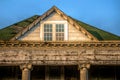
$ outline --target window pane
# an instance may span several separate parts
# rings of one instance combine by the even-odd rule
[[[52,24],[44,24],[44,32],[52,32]]]
[[[64,39],[64,24],[56,24],[56,41],[63,41]]]
[[[52,41],[52,33],[44,33],[44,40],[47,41]]]
[[[56,24],[56,32],[64,32],[64,24]]]
[[[56,33],[56,40],[59,41],[63,41],[64,39],[64,33]]]
[[[44,40],[47,41],[52,41],[52,24],[44,24]]]

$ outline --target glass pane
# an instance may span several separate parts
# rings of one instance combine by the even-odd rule
[[[52,32],[52,24],[44,24],[44,32]]]
[[[47,41],[52,41],[52,24],[44,24],[44,40]]]
[[[56,40],[59,41],[63,41],[64,39],[64,24],[56,24]]]
[[[63,41],[64,39],[64,33],[56,33],[56,40],[59,41]]]
[[[64,24],[56,24],[56,32],[64,32]]]

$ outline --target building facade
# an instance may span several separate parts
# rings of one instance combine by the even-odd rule
[[[119,80],[120,78],[120,45],[120,37],[94,27],[79,21],[67,15],[56,7],[54,5],[53,7],[43,14],[44,15],[39,16],[35,16],[33,17],[18,23],[12,25],[6,28],[0,30],[0,40],[1,38],[0,45],[0,80]]]

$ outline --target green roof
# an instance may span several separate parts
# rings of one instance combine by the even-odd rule
[[[2,29],[0,29],[0,40],[3,40],[7,41],[14,37],[15,35],[21,31],[30,24],[34,21],[40,16],[36,15],[34,16],[33,16],[29,18],[16,23],[12,25]]]
[[[33,16],[29,18],[19,22],[5,28],[1,29],[0,30],[0,40],[8,41],[9,40],[15,36],[17,34],[27,27],[27,26],[37,19],[38,19],[38,17],[40,16],[37,15]],[[115,35],[105,31],[92,26],[85,23],[72,18],[74,21],[75,21],[81,26],[85,29],[95,37],[99,40],[120,40],[120,36]]]
[[[81,21],[79,21],[75,19],[74,19],[77,23],[85,29],[95,37],[99,40],[101,41],[102,40],[120,40],[120,36],[118,36],[109,32],[102,30],[90,25],[85,23]]]

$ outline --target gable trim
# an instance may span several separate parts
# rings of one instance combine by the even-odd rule
[[[94,41],[98,41],[99,40],[95,37],[81,26],[77,23],[71,18],[66,15],[65,13],[60,10],[55,6],[54,6],[46,12],[32,23],[26,27],[23,31],[19,32],[16,36],[11,39],[12,40],[16,40],[21,36],[23,35],[28,31],[33,28],[36,24],[41,22],[43,20],[53,12],[54,12],[54,11],[66,20],[68,21],[68,23],[72,24],[75,28],[82,32],[83,34],[89,38]]]

